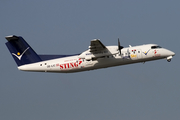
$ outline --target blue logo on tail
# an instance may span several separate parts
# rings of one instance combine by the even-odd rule
[[[17,55],[13,53],[11,54],[13,55],[19,59],[20,61],[21,59],[24,54],[29,48],[28,46],[28,48],[24,50],[24,52],[20,55],[19,51],[17,54]]]

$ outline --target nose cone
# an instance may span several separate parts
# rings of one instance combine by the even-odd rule
[[[171,51],[169,51],[170,56],[175,56],[175,53]]]
[[[164,52],[162,52],[162,55],[166,57],[170,56],[174,56],[176,54],[174,52],[167,49],[164,49]]]

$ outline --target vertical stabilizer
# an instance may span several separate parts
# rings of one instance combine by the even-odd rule
[[[36,53],[29,45],[21,36],[17,36],[14,35],[5,37],[6,38],[8,42],[6,42],[6,46],[7,46],[10,52],[17,64],[19,66],[23,65],[37,62],[41,61],[40,57],[36,54]]]

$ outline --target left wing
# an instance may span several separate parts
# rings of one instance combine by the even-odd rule
[[[89,47],[89,50],[85,51],[79,55],[79,58],[85,59],[84,58],[87,60],[91,60],[92,58],[96,58],[100,57],[105,56],[108,54],[112,54],[108,52],[110,51],[106,48],[107,47],[103,45],[99,39],[93,39],[93,41],[92,39]]]
[[[91,53],[92,52],[93,54],[93,52],[97,52],[101,51],[105,49],[107,49],[101,42],[99,39],[93,39],[95,40],[91,40],[91,43],[89,47]]]

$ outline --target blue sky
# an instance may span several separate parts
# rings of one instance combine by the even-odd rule
[[[153,0],[149,1],[145,0],[97,0],[86,1],[80,0],[61,0],[47,1],[49,0],[39,1],[7,0],[0,3],[0,29],[1,45],[0,49],[1,57],[0,101],[0,119],[5,120],[25,120],[40,119],[47,120],[51,119],[56,120],[107,120],[112,119],[117,120],[121,119],[126,120],[177,120],[180,116],[180,99],[179,94],[180,90],[179,71],[180,71],[179,64],[180,24],[179,25],[180,17],[180,1],[176,0],[171,1],[167,0]],[[69,54],[80,53],[87,49],[90,44],[90,40],[97,38],[105,45],[117,45],[117,39],[120,38],[122,46],[135,45],[139,45],[149,43],[154,43],[171,50],[177,54],[169,64],[166,60],[151,61],[144,64],[141,63],[91,71],[69,74],[24,72],[18,71],[15,63],[5,45],[6,39],[4,37],[12,34],[25,37],[24,38],[37,53],[46,54]]]

